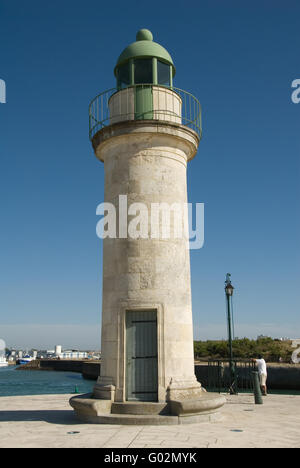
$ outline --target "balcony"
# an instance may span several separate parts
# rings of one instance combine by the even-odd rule
[[[201,106],[198,100],[191,94],[183,90],[173,87],[149,84],[138,84],[119,90],[115,88],[110,89],[96,96],[91,102],[89,106],[89,137],[92,140],[96,133],[104,127],[125,121],[144,120],[155,120],[177,125],[184,125],[196,132],[200,140],[202,135]]]

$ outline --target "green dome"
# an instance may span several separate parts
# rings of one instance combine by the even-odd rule
[[[116,76],[116,70],[118,67],[131,59],[138,58],[146,58],[155,57],[167,63],[172,66],[173,72],[173,77],[175,74],[175,67],[172,59],[170,55],[166,49],[159,44],[153,41],[153,37],[152,32],[146,29],[142,29],[137,32],[136,41],[126,47],[119,57],[114,71]]]

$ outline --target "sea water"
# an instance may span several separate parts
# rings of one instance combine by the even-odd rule
[[[5,368],[0,368],[0,396],[42,395],[43,394],[60,394],[87,393],[91,392],[95,384],[95,381],[87,380],[83,379],[81,373],[50,371],[30,371],[16,370],[16,366],[10,366]],[[300,395],[300,390],[270,390],[267,392],[275,394]],[[250,392],[249,389],[246,393]]]
[[[0,368],[0,396],[42,395],[43,394],[60,394],[83,393],[87,393],[91,392],[96,382],[83,379],[81,373],[67,372],[18,370],[17,371],[15,366],[10,366],[5,368]]]

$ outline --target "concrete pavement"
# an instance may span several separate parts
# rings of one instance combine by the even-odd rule
[[[250,394],[243,394],[236,396],[226,395],[227,403],[221,410],[222,418],[215,422],[176,426],[121,426],[84,424],[77,420],[68,402],[71,395],[49,395],[4,397],[0,397],[0,448],[14,448],[18,447],[31,448],[90,448],[185,448],[228,448],[232,447],[253,448],[300,448],[300,395],[270,395],[264,398],[264,405],[254,405],[254,397]]]

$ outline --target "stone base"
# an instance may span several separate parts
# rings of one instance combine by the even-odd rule
[[[198,400],[196,399],[202,398],[204,390],[202,388],[201,384],[197,380],[194,375],[191,379],[187,380],[172,378],[170,383],[167,389],[167,401]]]
[[[79,419],[85,422],[95,424],[139,425],[165,425],[184,424],[205,422],[218,420],[221,416],[218,409],[224,405],[226,401],[224,396],[214,393],[208,393],[202,392],[201,397],[196,399],[171,401],[165,403],[135,402],[114,403],[108,400],[101,400],[97,399],[91,394],[75,396],[70,399],[70,403]]]
[[[99,376],[96,384],[94,387],[93,392],[94,398],[106,400],[114,401],[115,397],[115,387],[112,383],[112,379],[109,377],[103,377]]]

